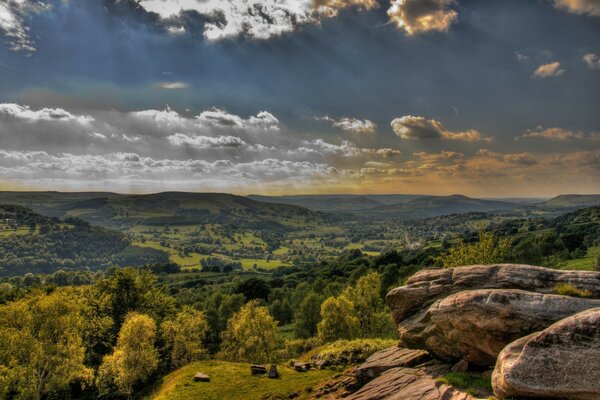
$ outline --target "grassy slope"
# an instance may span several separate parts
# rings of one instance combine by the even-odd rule
[[[296,372],[280,364],[277,368],[282,378],[272,379],[250,375],[250,364],[210,360],[206,361],[193,363],[179,369],[164,377],[156,383],[153,393],[142,398],[149,400],[189,400],[193,399],[212,400],[241,400],[270,398],[268,399],[289,398],[290,394],[303,391],[309,388],[314,388],[317,384],[326,380],[338,372],[330,370],[314,370],[304,373]],[[202,372],[207,374],[211,377],[211,382],[194,382],[193,377],[196,372]]]
[[[596,257],[598,253],[598,247],[593,247],[588,249],[586,256],[578,259],[567,260],[564,265],[560,266],[560,269],[573,270],[588,270],[592,271],[595,270],[596,262]]]

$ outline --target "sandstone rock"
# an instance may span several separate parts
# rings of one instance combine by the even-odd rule
[[[388,293],[386,300],[391,309],[394,320],[398,323],[403,320],[426,309],[437,300],[458,292],[465,290],[493,288],[502,289],[520,289],[543,293],[551,293],[556,286],[563,283],[569,283],[580,289],[589,290],[595,297],[600,297],[600,272],[584,271],[564,271],[535,266],[512,264],[493,264],[468,266],[451,269],[428,269],[420,271],[408,279],[406,286],[396,288]]]
[[[438,365],[436,366],[421,368],[393,368],[385,372],[364,386],[357,392],[347,397],[348,400],[474,400],[474,398],[468,394],[458,390],[437,380],[438,377],[448,372],[450,366],[446,365]]]
[[[194,375],[193,379],[194,381],[199,382],[208,382],[210,381],[210,377],[204,373],[198,372]]]
[[[399,323],[398,328],[402,344],[412,348],[424,349],[444,360],[464,360],[470,363],[483,366],[494,365],[498,355],[505,346],[514,340],[545,328],[557,321],[587,309],[600,307],[600,300],[588,299],[515,290],[497,289],[464,291],[451,295],[432,304],[429,309]]]
[[[462,359],[452,366],[451,371],[454,372],[464,372],[468,371],[469,367],[469,363],[466,360]]]
[[[361,365],[355,371],[358,381],[364,383],[376,378],[384,372],[392,368],[399,367],[412,367],[428,360],[429,356],[427,352],[422,350],[414,350],[402,348],[395,346],[375,353],[372,355]]]
[[[495,394],[500,398],[515,397],[557,398],[584,400],[600,399],[600,307],[582,312],[560,321],[541,331],[522,338],[508,345],[500,354],[493,375],[492,382]]]

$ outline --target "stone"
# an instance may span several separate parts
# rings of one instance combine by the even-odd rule
[[[492,385],[496,396],[501,399],[515,397],[556,398],[575,400],[600,400],[600,308],[594,308],[577,314],[557,322],[542,331],[521,338],[509,344],[499,355],[492,377]]]
[[[198,372],[194,375],[193,379],[194,381],[199,382],[208,382],[210,381],[210,377],[204,373]]]
[[[425,310],[437,300],[458,292],[466,290],[495,288],[496,289],[519,289],[543,293],[551,293],[558,284],[569,283],[578,288],[591,292],[594,297],[600,297],[600,272],[588,271],[564,271],[535,266],[515,264],[492,264],[467,266],[450,269],[426,269],[418,272],[407,280],[407,285],[391,290],[386,297],[386,301],[392,311],[392,315],[396,323],[408,318]]]
[[[311,368],[311,366],[309,362],[295,362],[293,366],[294,366],[294,369],[298,372],[305,372]]]
[[[377,377],[387,370],[397,367],[412,367],[427,361],[430,357],[426,351],[409,349],[394,346],[375,353],[369,357],[366,361],[355,370],[356,375],[359,382],[365,383]]]
[[[469,367],[469,363],[466,360],[462,359],[452,366],[451,371],[454,372],[464,372],[468,371]]]
[[[268,374],[268,378],[273,379],[275,379],[279,377],[279,373],[278,372],[277,367],[275,364],[271,364]]]
[[[265,365],[251,365],[250,370],[251,368],[251,374],[254,375],[263,375],[267,374],[267,369]]]
[[[402,344],[410,348],[424,349],[443,360],[464,360],[469,363],[481,366],[493,366],[498,355],[507,344],[519,338],[543,329],[557,321],[588,309],[600,306],[600,300],[531,292],[522,290],[500,289],[484,289],[459,292],[437,301],[424,311],[400,322],[398,326]]]
[[[317,369],[321,369],[328,365],[329,364],[327,360],[322,359],[318,359],[313,362],[313,366]]]
[[[447,365],[437,365],[433,366],[420,368],[393,368],[388,370],[368,383],[359,390],[345,399],[349,400],[476,400],[472,396],[439,381],[438,378],[448,372],[451,366]]]

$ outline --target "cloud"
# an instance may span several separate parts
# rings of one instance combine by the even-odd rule
[[[176,133],[167,137],[167,140],[172,144],[177,146],[188,145],[203,149],[221,147],[230,147],[235,148],[246,144],[241,138],[233,136],[219,136],[215,137],[205,136],[190,136],[180,133]]]
[[[23,18],[29,14],[42,12],[50,9],[51,5],[39,0],[3,0],[0,4],[0,31],[8,38],[12,50],[17,51],[35,51],[34,42],[29,36],[29,29],[25,24]]]
[[[402,29],[409,35],[419,34],[431,31],[436,31],[447,32],[458,17],[458,13],[449,7],[457,3],[455,0],[392,0],[391,5],[387,12],[390,19],[398,28]]]
[[[554,4],[557,8],[566,10],[572,13],[579,14],[583,14],[593,16],[600,16],[600,2],[597,0],[554,0]]]
[[[534,72],[532,76],[534,78],[540,78],[557,77],[562,75],[566,72],[561,66],[560,62],[553,62],[546,64],[540,65]]]
[[[429,120],[420,116],[404,116],[395,119],[391,122],[391,126],[395,134],[402,139],[434,139],[459,140],[472,142],[481,141],[493,142],[493,138],[482,135],[479,131],[471,129],[466,131],[452,131],[446,130],[442,123],[434,119]]]
[[[587,65],[590,69],[600,69],[600,57],[595,54],[591,53],[589,53],[584,55],[582,59]]]
[[[20,119],[32,122],[51,121],[49,122],[63,121],[61,122],[72,121],[82,124],[88,124],[94,120],[91,116],[83,115],[75,115],[63,109],[57,108],[45,108],[35,111],[28,106],[24,106],[12,103],[0,104],[0,118]]]
[[[373,122],[367,119],[363,120],[350,117],[343,117],[338,120],[326,116],[319,119],[325,121],[330,122],[333,127],[341,129],[344,131],[354,133],[376,133],[377,125]]]
[[[533,130],[529,130],[525,133],[517,138],[530,138],[545,139],[553,141],[561,141],[580,140],[584,139],[591,140],[600,140],[600,133],[593,132],[588,134],[578,131],[572,131],[556,127],[544,129],[541,126]]]
[[[163,89],[173,90],[176,89],[187,89],[189,86],[189,84],[185,82],[180,81],[177,81],[173,82],[162,82],[157,84],[157,86]]]

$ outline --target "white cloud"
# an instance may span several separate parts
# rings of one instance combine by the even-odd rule
[[[534,72],[532,76],[534,78],[540,78],[557,77],[563,75],[566,71],[561,66],[560,62],[553,62],[546,64],[540,65]]]
[[[482,135],[479,131],[471,129],[464,131],[454,131],[446,130],[442,123],[433,119],[429,120],[420,116],[404,116],[395,119],[391,122],[391,126],[396,135],[403,139],[436,139],[457,140],[473,142],[480,141],[493,141],[493,138]]]
[[[333,127],[341,129],[344,131],[354,133],[376,133],[377,125],[373,122],[367,119],[363,120],[355,118],[349,117],[343,117],[338,120],[326,116],[319,119],[325,121],[330,122]]]
[[[176,89],[187,89],[189,86],[188,82],[176,81],[174,82],[162,82],[157,85],[159,87],[163,89],[173,90]]]
[[[190,136],[180,133],[176,133],[167,137],[167,140],[172,144],[177,146],[188,145],[203,149],[221,147],[227,147],[236,148],[246,144],[241,138],[233,136],[219,136],[215,137],[205,136]]]
[[[38,110],[32,110],[30,107],[12,103],[4,103],[0,105],[0,118],[10,118],[26,120],[32,122],[48,121],[52,122],[61,121],[74,121],[83,124],[88,124],[94,121],[91,116],[83,115],[75,115],[63,109],[57,108],[45,108]]]
[[[593,16],[600,16],[600,2],[597,0],[554,0],[555,7],[566,10],[572,13],[579,14],[583,14]]]
[[[404,30],[407,34],[412,35],[433,31],[447,32],[452,24],[458,19],[458,13],[449,7],[457,3],[455,0],[391,0],[391,5],[387,12],[390,19],[399,28]]]
[[[0,33],[2,33],[8,38],[12,50],[19,51],[35,51],[34,43],[29,36],[29,29],[25,24],[23,18],[29,14],[42,12],[51,8],[51,5],[41,0],[3,0],[0,4]]]
[[[595,54],[591,53],[589,53],[584,55],[582,59],[587,65],[590,69],[600,69],[600,57]]]

